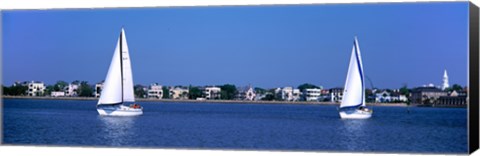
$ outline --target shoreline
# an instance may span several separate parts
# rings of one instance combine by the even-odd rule
[[[294,104],[292,105],[301,104],[326,105],[338,105],[341,103],[329,102],[323,102],[301,101],[257,101],[235,100],[202,100],[180,99],[155,99],[141,98],[137,98],[136,101],[143,102],[171,102],[178,103],[182,102],[195,103],[234,103],[263,104]],[[100,98],[90,97],[42,97],[20,96],[2,96],[2,98],[7,99],[30,99],[53,100],[97,100]],[[370,106],[389,106],[405,107],[409,106],[405,103],[368,103],[365,105]]]
[[[213,103],[236,104],[242,103],[247,104],[281,104],[300,105],[304,104],[311,105],[338,105],[341,103],[329,102],[324,102],[302,101],[258,101],[236,100],[202,100],[180,99],[157,99],[141,98],[137,98],[136,101],[139,102],[157,102],[186,103]],[[92,97],[43,97],[21,96],[2,96],[2,98],[7,99],[21,99],[54,100],[97,100],[100,98]],[[410,104],[410,106],[405,103],[366,103],[367,106],[381,106],[404,107],[419,107],[442,108],[466,108],[468,107],[450,106],[436,106],[417,104]]]

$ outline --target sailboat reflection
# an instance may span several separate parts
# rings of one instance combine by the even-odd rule
[[[103,132],[103,139],[107,145],[117,146],[124,145],[129,145],[129,140],[135,136],[132,136],[133,132],[132,128],[134,123],[135,117],[117,117],[99,116],[98,119],[102,121],[103,124],[101,128]]]
[[[366,125],[368,121],[369,120],[342,120],[344,126],[341,130],[343,136],[340,141],[343,147],[344,147],[348,150],[358,150],[365,149],[364,145],[365,146],[366,146],[368,141],[366,129]]]

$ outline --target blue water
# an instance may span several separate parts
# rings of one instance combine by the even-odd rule
[[[409,113],[406,107],[373,107],[374,113],[373,118],[366,120],[343,120],[339,118],[336,106],[316,105],[256,104],[184,103],[152,102],[140,102],[144,108],[144,115],[136,117],[105,117],[99,116],[95,109],[96,101],[44,100],[10,99],[4,99],[3,122],[3,144],[29,145],[82,146],[123,147],[172,148],[265,150],[299,151],[337,151],[360,152],[440,153],[467,153],[467,111],[463,108],[411,108]]]

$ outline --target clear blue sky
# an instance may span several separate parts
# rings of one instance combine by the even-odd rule
[[[343,87],[345,80],[354,37],[357,34],[363,59],[365,73],[377,88],[398,88],[405,84],[412,87],[430,83],[441,85],[444,68],[448,70],[451,85],[455,83],[467,85],[468,31],[468,2],[446,3],[348,4],[330,5],[195,7],[145,8],[127,9],[84,9],[3,11],[3,84],[10,85],[16,81],[39,80],[51,85],[60,79],[69,82],[76,80],[85,80],[92,84],[102,81],[106,75],[121,27],[125,25],[126,35],[130,50],[135,84],[149,84],[155,82],[165,85],[213,85],[231,83],[240,86],[250,85],[267,88],[290,86],[297,86],[305,82],[326,87]]]

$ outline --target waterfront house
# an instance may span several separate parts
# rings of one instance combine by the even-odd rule
[[[391,96],[392,103],[393,102],[407,102],[408,100],[407,96],[400,93],[401,92],[394,91],[396,92],[392,92],[390,96]]]
[[[324,101],[322,102],[329,101],[330,101],[330,90],[328,89],[322,89],[320,93],[319,101]]]
[[[31,81],[27,83],[28,88],[27,93],[28,96],[39,96],[44,95],[45,89],[45,84],[43,82],[37,81]]]
[[[242,100],[247,100],[251,101],[255,100],[256,94],[253,88],[254,87],[248,86],[244,87],[241,87],[237,88],[238,92],[237,97],[237,99]]]
[[[442,96],[447,96],[447,92],[443,91],[442,90],[431,85],[428,86],[413,88],[411,95],[410,100],[412,103],[419,104],[431,104],[435,103],[438,98]]]
[[[188,88],[180,87],[170,87],[169,90],[169,97],[172,99],[188,99],[189,90]]]
[[[208,99],[220,99],[221,93],[221,88],[212,86],[213,87],[205,87],[204,90],[205,98]]]
[[[293,87],[285,87],[283,88],[279,91],[281,99],[285,101],[298,101],[300,98],[301,93],[299,89],[293,89]]]
[[[94,92],[94,96],[96,97],[100,97],[101,93],[101,91],[103,88],[103,84],[104,82],[103,81],[95,84]]]
[[[321,89],[317,88],[308,88],[303,91],[303,94],[305,101],[318,101],[321,94]]]
[[[375,102],[384,103],[393,101],[392,100],[391,93],[389,91],[385,90],[379,91],[381,90],[377,90],[377,93],[375,93]]]
[[[77,84],[70,83],[67,87],[66,85],[64,89],[65,93],[65,96],[77,96],[77,90],[79,89],[79,85]]]
[[[330,101],[333,102],[341,102],[341,101],[343,97],[343,88],[337,87],[335,88],[333,88],[329,89],[330,97]]]
[[[162,86],[157,84],[158,83],[155,83],[150,85],[148,90],[147,91],[147,97],[150,98],[162,99],[163,97],[163,90]]]
[[[291,97],[292,101],[299,101],[301,98],[301,94],[302,94],[300,90],[301,89],[293,89],[292,94],[292,99]]]

